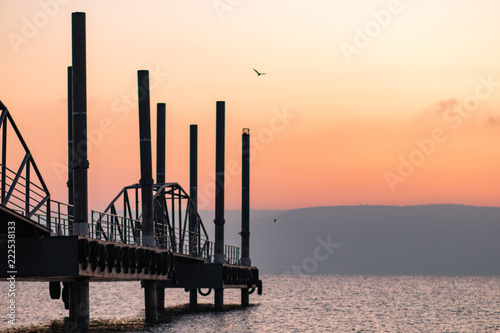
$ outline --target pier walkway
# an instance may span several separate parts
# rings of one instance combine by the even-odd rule
[[[64,203],[53,200],[31,152],[7,107],[0,100],[0,258],[0,277],[15,281],[49,281],[49,294],[54,299],[62,299],[69,312],[69,323],[80,332],[89,332],[89,283],[95,281],[116,281],[139,280],[144,289],[146,322],[156,322],[158,311],[164,311],[165,288],[183,288],[189,292],[189,304],[196,307],[198,294],[208,296],[213,288],[215,310],[222,310],[224,303],[224,288],[241,288],[241,306],[249,306],[249,295],[256,291],[261,295],[262,285],[257,267],[251,265],[249,253],[249,225],[250,199],[249,194],[250,136],[248,128],[242,131],[242,195],[241,248],[224,244],[224,198],[225,102],[216,101],[216,111],[215,240],[210,240],[204,224],[197,210],[197,125],[190,125],[190,174],[189,195],[178,183],[165,181],[165,103],[157,103],[157,174],[155,183],[152,172],[149,71],[138,70],[138,100],[141,178],[139,183],[125,186],[103,211],[88,209],[87,117],[85,12],[72,13],[72,64],[68,70],[68,201]],[[204,293],[201,288],[210,290]]]

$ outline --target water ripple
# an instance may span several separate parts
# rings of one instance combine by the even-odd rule
[[[213,297],[199,297],[200,306],[195,311],[187,305],[188,295],[184,290],[166,289],[166,310],[155,325],[144,324],[143,291],[137,282],[91,283],[90,303],[91,315],[91,330],[95,332],[232,332],[437,332],[494,332],[500,330],[500,277],[364,276],[325,276],[263,275],[264,294],[260,296],[251,295],[253,305],[245,309],[239,307],[240,297],[239,290],[225,290],[225,310],[220,312],[213,311]],[[2,332],[64,332],[67,324],[63,319],[67,314],[61,300],[50,300],[47,283],[18,282],[16,298],[18,321],[17,330],[6,330],[7,321],[2,322]],[[7,283],[0,283],[0,289],[6,295]]]

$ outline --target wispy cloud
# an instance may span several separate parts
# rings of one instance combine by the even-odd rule
[[[496,126],[500,125],[500,116],[498,115],[494,115],[490,113],[489,112],[487,120],[487,124],[491,126]]]
[[[455,109],[460,106],[456,98],[447,98],[449,99],[444,99],[437,102],[431,105],[420,113],[420,118],[421,120],[436,116],[440,118],[447,112],[453,111]]]

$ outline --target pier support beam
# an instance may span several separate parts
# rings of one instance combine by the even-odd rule
[[[215,292],[214,299],[214,306],[215,310],[221,310],[223,309],[224,301],[224,289],[220,288],[221,289],[217,288],[213,291]]]
[[[214,259],[215,263],[224,263],[224,226],[225,222],[224,215],[224,186],[225,140],[225,101],[217,101],[216,104],[216,179],[215,177],[216,185],[215,221],[215,240]],[[217,288],[214,293],[215,299],[215,309],[219,310],[223,308],[223,300],[224,290],[221,288]]]
[[[198,176],[197,172],[198,162],[198,130],[197,125],[192,124],[190,127],[190,197],[195,209],[191,214],[189,218],[190,244],[190,254],[196,254],[199,245],[199,235],[196,235],[196,223],[197,217],[195,213],[197,209],[197,198]],[[194,288],[189,290],[189,301],[191,307],[196,307],[198,300],[198,293],[196,288]]]
[[[241,291],[241,306],[244,307],[248,307],[249,305],[249,289],[247,288],[242,288]]]
[[[89,278],[78,278],[72,283],[73,287],[73,293],[74,301],[72,305],[74,306],[73,312],[75,316],[74,320],[75,328],[81,332],[89,332]]]
[[[157,284],[155,280],[147,280],[143,282],[145,294],[145,318],[147,323],[155,323],[157,319],[157,290],[156,286]]]
[[[243,129],[242,140],[242,219],[241,242],[241,247],[242,253],[241,260],[241,264],[245,266],[250,266],[251,262],[249,254],[250,244],[250,134],[249,129]],[[241,305],[245,307],[249,305],[249,288],[241,288]]]
[[[158,312],[160,312],[164,311],[165,307],[165,288],[157,288],[157,292],[156,290],[157,295],[157,299],[156,304]]]
[[[152,171],[151,134],[150,107],[149,80],[149,72],[141,69],[138,73],[138,93],[139,115],[140,153],[141,175],[140,183],[141,185],[142,205],[142,246],[155,247],[152,195],[152,188],[153,184]],[[156,281],[152,280],[147,280],[143,282],[145,293],[145,316],[148,323],[156,322],[157,317],[157,296]]]

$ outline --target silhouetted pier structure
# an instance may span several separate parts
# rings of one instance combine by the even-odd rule
[[[72,13],[72,66],[68,68],[68,204],[52,200],[48,189],[29,149],[7,108],[0,102],[1,171],[0,234],[0,277],[15,274],[16,280],[48,281],[51,298],[62,298],[72,323],[83,332],[89,330],[89,282],[140,280],[145,291],[145,317],[148,322],[155,322],[158,310],[164,310],[165,288],[185,288],[189,293],[190,305],[196,305],[198,291],[202,296],[201,288],[214,289],[214,308],[223,309],[223,290],[227,288],[240,288],[242,306],[248,306],[250,293],[257,289],[260,295],[262,286],[257,267],[251,266],[249,254],[249,132],[246,128],[242,136],[242,251],[236,246],[224,245],[224,170],[225,102],[217,101],[216,165],[215,242],[211,241],[197,210],[197,125],[190,126],[190,194],[175,182],[165,182],[165,104],[157,103],[157,175],[154,183],[152,175],[149,81],[149,71],[138,71],[139,128],[141,174],[140,183],[125,186],[103,211],[88,211],[87,177],[89,165],[87,158],[87,134],[85,13]],[[8,222],[15,222],[15,265],[7,267]],[[8,147],[11,142],[17,142],[21,148],[21,162],[16,161]]]

